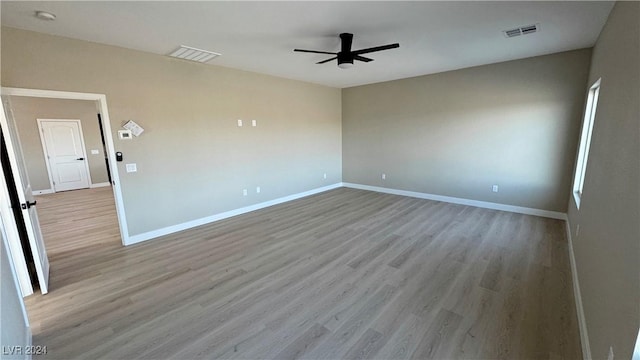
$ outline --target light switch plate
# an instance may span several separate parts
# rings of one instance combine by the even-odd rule
[[[242,127],[243,125],[243,121],[240,119],[237,120],[237,125],[238,127]]]
[[[97,155],[99,154],[99,150],[92,149],[91,152],[92,155]]]
[[[133,172],[137,172],[137,165],[136,163],[132,163],[130,164],[126,164],[126,172],[129,173]]]
[[[257,126],[257,120],[252,120],[252,126],[255,127]]]

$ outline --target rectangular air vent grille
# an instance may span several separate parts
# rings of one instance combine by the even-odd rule
[[[510,38],[518,36],[523,35],[534,33],[539,31],[539,24],[533,24],[535,25],[530,25],[524,26],[517,28],[503,31],[506,37]]]
[[[520,28],[516,28],[518,29],[514,29],[505,31],[506,36],[509,37],[513,37],[521,35],[521,31]]]
[[[181,45],[180,47],[168,55],[168,56],[186,60],[194,61],[198,62],[205,63],[211,60],[216,57],[221,55],[221,54],[205,50],[195,48],[187,46]]]

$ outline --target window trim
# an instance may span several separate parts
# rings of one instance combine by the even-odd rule
[[[588,159],[597,108],[601,82],[601,77],[589,88],[582,127],[578,151],[578,155],[575,168],[575,172],[573,184],[573,195],[577,209],[579,209],[581,200],[583,194],[583,190],[586,173]]]

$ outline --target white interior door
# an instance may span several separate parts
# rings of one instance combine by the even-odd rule
[[[38,119],[42,142],[54,191],[65,191],[89,188],[90,184],[87,158],[86,157],[80,122],[79,120],[44,120]]]
[[[49,269],[49,264],[35,206],[36,202],[33,196],[23,157],[17,130],[13,116],[9,100],[6,96],[2,96],[2,111],[0,111],[0,123],[3,135],[6,143],[7,153],[9,160],[23,217],[25,222],[26,231],[32,254],[40,288],[42,294],[48,293]]]
[[[0,227],[7,243],[8,253],[16,273],[22,296],[24,297],[32,294],[33,290],[24,252],[23,251],[18,228],[14,214],[14,210],[11,205],[11,197],[8,190],[7,181],[3,175],[5,173],[4,164],[4,160],[0,164]]]

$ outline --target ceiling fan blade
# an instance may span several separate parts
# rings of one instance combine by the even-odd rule
[[[333,52],[320,51],[312,50],[294,49],[295,52],[302,52],[311,53],[326,54],[337,55],[337,53]]]
[[[337,59],[337,56],[335,57],[321,61],[316,63],[317,64],[321,64],[326,63],[333,60]]]
[[[369,62],[374,60],[373,59],[357,55],[356,56],[355,54],[354,59],[357,60],[365,62]]]
[[[365,49],[357,50],[352,52],[353,55],[357,55],[374,52],[391,49],[400,47],[398,43],[394,43],[396,44],[392,44],[375,47]]]

